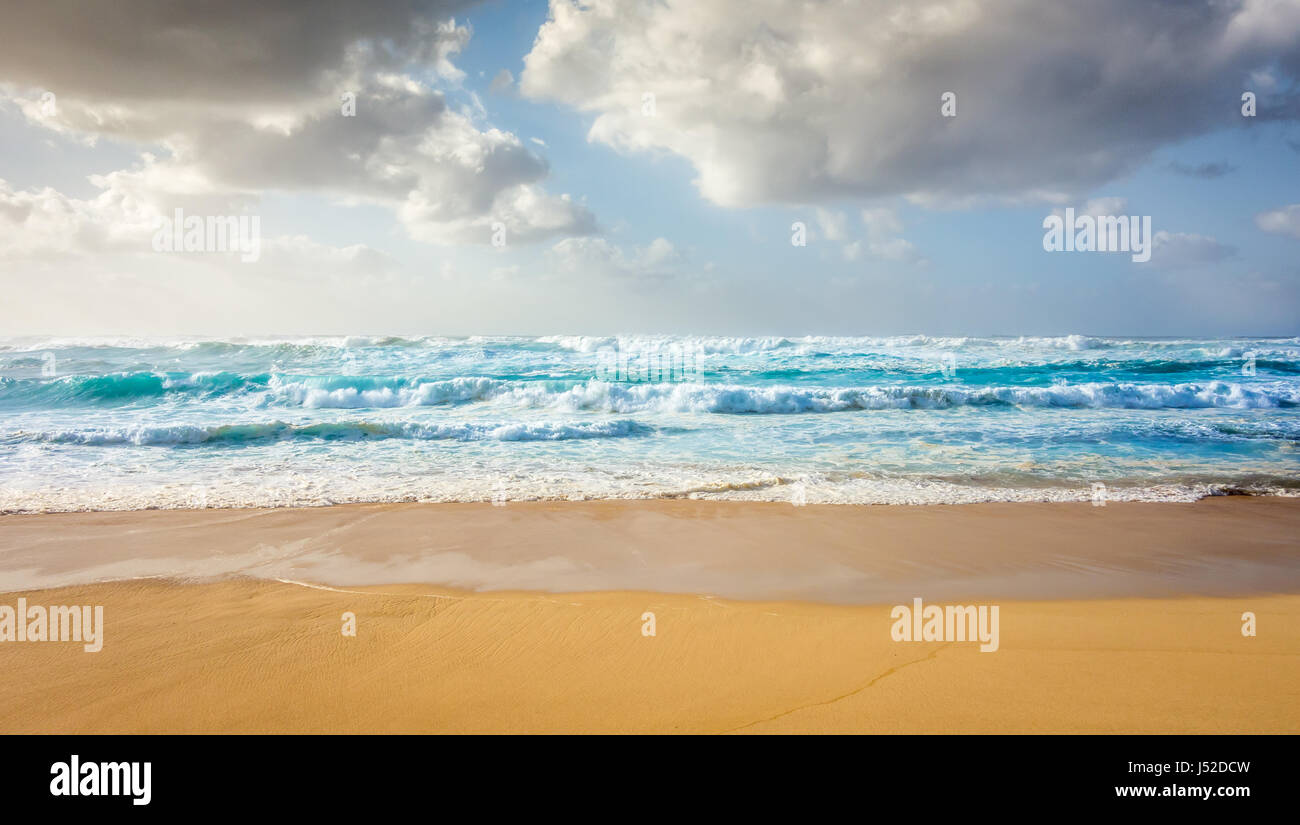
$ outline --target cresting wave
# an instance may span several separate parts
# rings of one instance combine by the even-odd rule
[[[752,386],[717,383],[633,384],[596,381],[511,381],[478,376],[438,380],[398,377],[329,376],[309,379],[267,374],[241,375],[233,373],[160,374],[140,373],[49,380],[9,379],[0,380],[0,401],[17,405],[43,403],[126,403],[169,396],[207,399],[239,395],[249,396],[256,405],[328,409],[419,407],[488,402],[522,407],[626,414],[645,411],[756,414],[820,413],[889,409],[941,409],[964,406],[1010,406],[1052,408],[1175,409],[1220,408],[1251,409],[1286,408],[1300,406],[1300,386],[1279,381],[1250,387],[1230,380],[1170,384],[1131,382],[1064,382],[1049,386],[941,386],[891,385],[848,387]]]
[[[469,423],[379,422],[351,421],[304,424],[279,422],[206,426],[146,426],[118,429],[98,429],[43,432],[15,432],[0,436],[2,443],[42,443],[96,446],[131,445],[135,446],[234,445],[274,441],[351,441],[385,439],[478,441],[553,441],[644,436],[653,432],[654,428],[632,420],[622,419],[602,422],[562,423]]]
[[[509,389],[494,396],[527,406],[632,413],[647,411],[748,414],[826,413],[859,410],[915,409],[939,409],[964,406],[1012,406],[1046,408],[1107,408],[1130,409],[1261,408],[1294,407],[1300,404],[1300,390],[1284,385],[1259,390],[1227,382],[1170,385],[1110,384],[1094,383],[1045,387],[1003,387],[971,388],[896,386],[852,388],[753,387],[709,384],[630,385],[589,382],[558,392],[529,387]]]
[[[553,441],[630,438],[690,432],[685,428],[653,426],[633,419],[622,418],[599,421],[558,422],[554,421],[449,423],[445,422],[344,420],[313,423],[275,421],[200,425],[141,425],[116,428],[97,427],[46,431],[0,430],[0,445],[47,444],[94,446],[125,446],[248,445],[282,442],[397,440],[430,441]],[[1284,441],[1300,449],[1300,421],[1238,423],[1179,421],[1116,421],[1058,427],[1054,436],[1059,443],[1086,443],[1104,440],[1138,438],[1180,440],[1190,443],[1238,440]],[[1012,432],[994,433],[971,429],[949,428],[949,434],[990,443],[1012,443],[1026,437]],[[879,437],[900,438],[933,430],[903,430],[886,427],[875,430]]]
[[[141,371],[89,376],[76,375],[49,379],[30,379],[0,378],[0,402],[19,404],[65,404],[107,402],[123,403],[137,400],[159,398],[171,394],[185,394],[216,396],[257,388],[267,387],[271,378],[270,374],[242,375],[232,372],[166,373]]]
[[[830,413],[855,410],[918,409],[1002,405],[1035,407],[1149,409],[1233,408],[1239,409],[1293,407],[1300,404],[1300,389],[1282,384],[1267,388],[1249,388],[1231,382],[1187,383],[1173,385],[1092,383],[1046,387],[998,387],[972,388],[900,386],[841,388],[759,387],[717,384],[620,384],[590,381],[564,386],[549,382],[506,382],[477,378],[368,389],[349,387],[330,390],[289,382],[274,388],[283,400],[310,408],[342,408],[423,406],[472,401],[494,401],[524,407],[627,414],[646,411],[756,414]]]

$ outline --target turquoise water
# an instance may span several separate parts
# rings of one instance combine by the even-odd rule
[[[857,503],[907,503],[1089,499],[1100,482],[1109,500],[1184,500],[1235,490],[1288,495],[1300,488],[1300,338],[1184,340],[1075,337],[1046,338],[826,337],[788,338],[655,337],[315,338],[200,340],[0,339],[0,511],[316,505],[339,502],[685,497]]]

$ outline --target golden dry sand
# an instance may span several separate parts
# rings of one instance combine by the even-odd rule
[[[0,517],[0,604],[104,605],[105,642],[97,654],[74,643],[0,642],[0,732],[1300,732],[1300,499],[1227,498],[1188,504],[1004,504],[949,507],[816,507],[691,501],[349,506],[302,510],[97,513]],[[890,607],[916,596],[930,603],[999,604],[1000,650],[983,654],[973,642],[892,642]],[[1243,637],[1241,616],[1254,612],[1258,636]],[[340,633],[348,611],[358,618],[355,638]],[[656,636],[641,635],[645,612],[655,613]]]
[[[0,732],[1055,732],[1300,732],[1300,596],[1002,603],[999,652],[981,653],[973,643],[903,643],[890,640],[889,607],[727,601],[687,596],[613,591],[570,595],[441,593],[410,585],[339,592],[265,581],[240,580],[211,583],[121,582],[25,593],[32,604],[104,604],[107,639],[95,655],[70,642],[0,644]],[[1245,610],[1257,614],[1258,637],[1242,637],[1240,617]],[[340,634],[345,610],[357,614],[356,638]],[[656,636],[643,636],[641,615],[656,613]]]

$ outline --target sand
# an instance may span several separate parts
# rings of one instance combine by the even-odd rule
[[[0,516],[0,591],[45,588],[140,576],[187,578],[241,575],[349,586],[400,583],[433,584],[468,590],[528,590],[561,592],[627,590],[710,595],[747,600],[793,600],[851,604],[895,603],[915,597],[1036,599],[1300,593],[1300,498],[1219,497],[1192,503],[1060,503],[1018,503],[939,506],[791,506],[787,504],[677,500],[512,503],[504,507],[480,504],[374,504],[302,509],[114,512]]]
[[[800,508],[696,502],[579,503],[546,505],[375,505],[287,511],[211,511],[6,516],[0,522],[0,602],[104,605],[105,641],[97,654],[70,642],[0,642],[0,732],[1287,732],[1300,732],[1300,501],[1234,498],[1183,505],[1002,505]],[[914,598],[999,605],[1000,649],[986,654],[973,642],[895,642],[889,608]],[[1257,636],[1243,636],[1241,615],[1256,615]],[[344,612],[356,615],[356,637],[342,635]],[[644,613],[655,613],[655,636],[643,636]],[[164,579],[95,581],[127,575],[165,575]],[[626,588],[639,570],[652,585]]]

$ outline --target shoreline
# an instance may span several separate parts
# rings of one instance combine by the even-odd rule
[[[427,498],[416,496],[360,498],[344,497],[340,500],[287,499],[283,496],[261,501],[234,496],[187,493],[170,498],[153,490],[147,496],[89,503],[35,503],[28,497],[26,504],[15,504],[12,497],[0,506],[0,519],[15,516],[31,516],[168,511],[318,510],[340,507],[421,505],[434,506],[490,504],[504,499],[508,504],[606,503],[610,504],[692,502],[802,506],[868,507],[922,507],[1003,504],[1092,504],[1094,496],[1091,490],[1075,485],[1067,486],[1047,485],[1030,487],[966,485],[945,481],[935,482],[947,486],[945,494],[924,494],[900,481],[894,496],[848,498],[835,484],[804,483],[797,478],[774,477],[770,479],[703,491],[617,495],[553,495],[483,489],[464,496]],[[1108,487],[1106,501],[1110,504],[1191,504],[1210,499],[1225,498],[1300,499],[1300,480],[1289,477],[1266,480],[1220,481],[1179,481]],[[758,491],[789,490],[777,497],[766,497]],[[196,500],[205,501],[201,506],[193,506]],[[795,505],[800,489],[803,498]]]
[[[1189,503],[1001,503],[880,507],[673,500],[435,504],[382,504],[263,510],[162,510],[0,516],[0,593],[150,577],[205,581],[237,576],[310,582],[337,587],[418,584],[468,591],[652,591],[757,601],[768,599],[844,604],[902,603],[917,595],[940,599],[1079,599],[1300,593],[1300,498],[1226,496]]]

